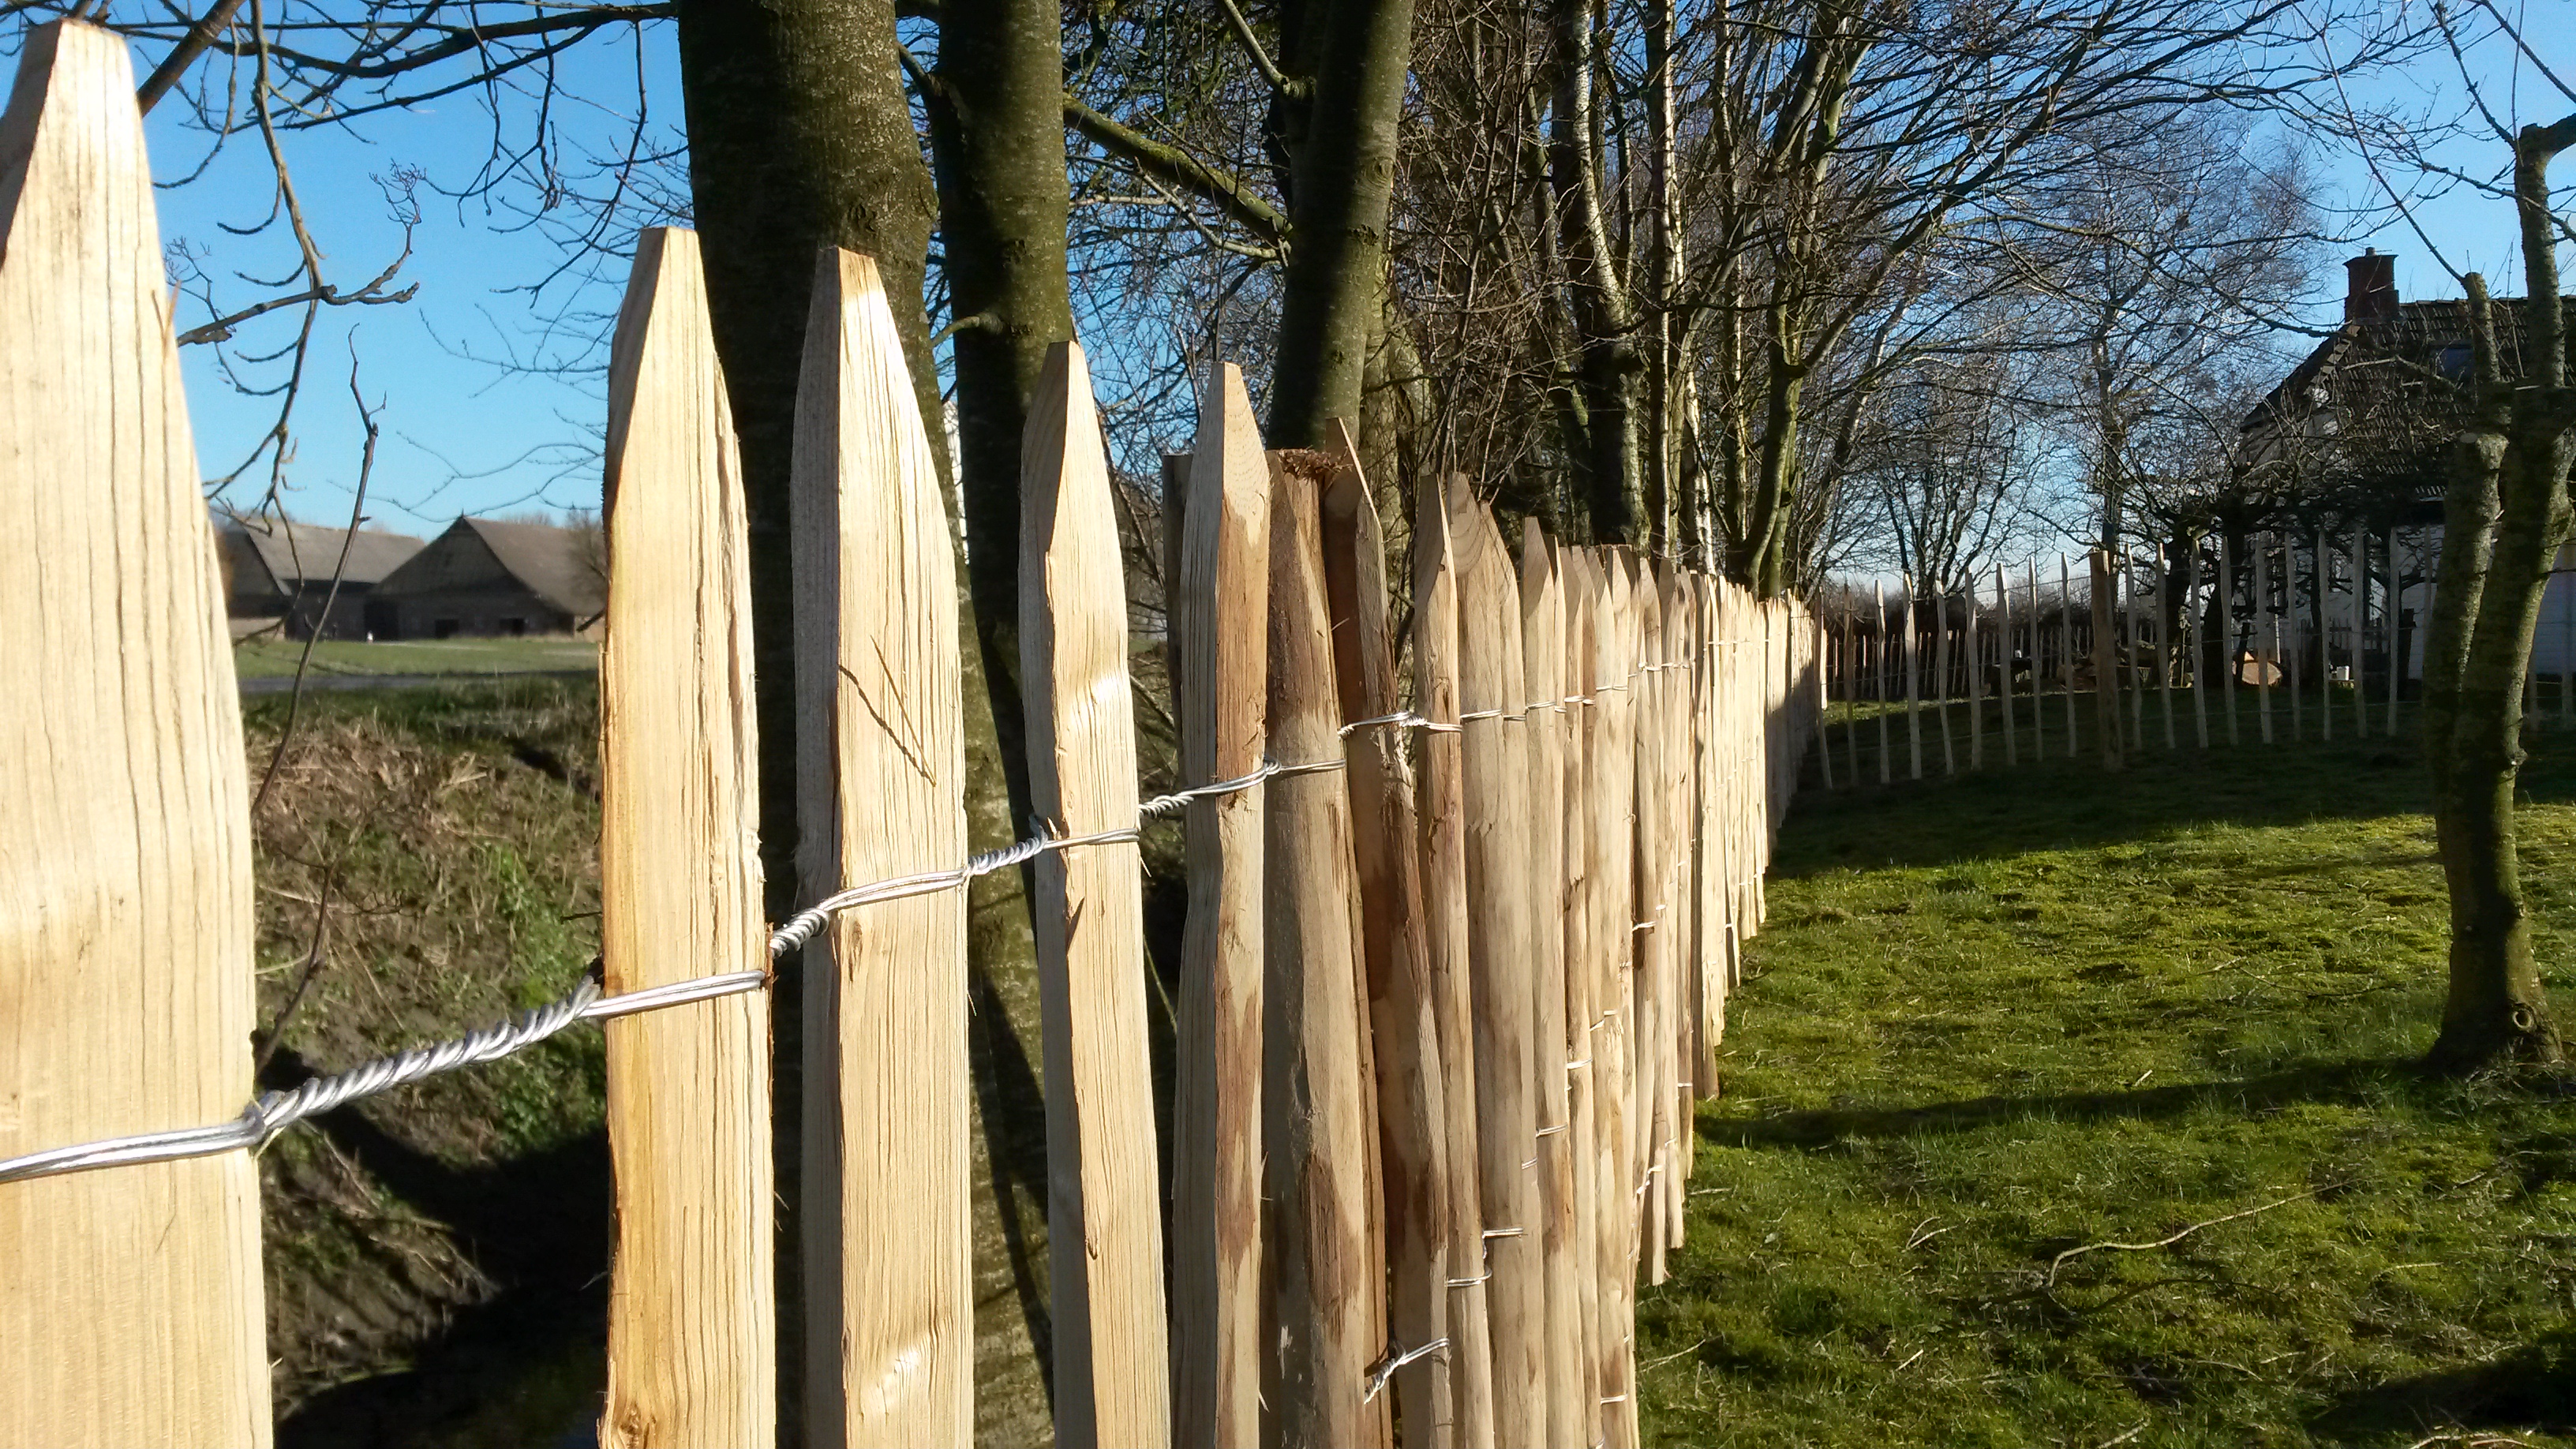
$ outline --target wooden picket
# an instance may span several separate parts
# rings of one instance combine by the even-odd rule
[[[222,596],[184,401],[141,123],[124,41],[94,27],[60,22],[30,30],[0,138],[0,497],[38,546],[0,581],[0,647],[19,686],[0,710],[0,741],[13,772],[0,797],[0,893],[10,927],[0,941],[0,1156],[232,1119],[251,1093],[253,1024],[251,838],[240,719]],[[266,1444],[269,1426],[256,1175],[248,1154],[236,1152],[0,1185],[0,1444]]]
[[[1136,965],[1144,956],[1141,864],[1133,847],[1108,840],[1044,853],[1033,863],[1048,1149],[1050,1269],[1056,1439],[1062,1449],[1147,1449],[1170,1442],[1163,1241],[1144,980]],[[1111,479],[1083,353],[1069,341],[1050,349],[1024,434],[1019,626],[1032,801],[1041,818],[1068,839],[1117,834],[1138,819],[1136,746],[1128,676],[1128,617]]]
[[[606,990],[621,993],[769,965],[762,920],[744,502],[729,408],[714,348],[695,234],[656,228],[641,235],[611,355],[604,500],[609,553],[608,622],[600,669],[602,956]],[[610,1301],[607,1401],[599,1423],[601,1444],[627,1449],[766,1442],[775,1437],[775,1350],[768,998],[745,992],[615,1019],[606,1028],[608,1125],[618,1203]]]
[[[964,893],[951,890],[886,901],[837,917],[806,951],[803,1191],[807,1433],[812,1442],[856,1448],[963,1443],[972,1431],[969,1110]],[[803,899],[822,900],[847,886],[951,869],[966,857],[957,590],[940,485],[875,262],[845,251],[818,258],[800,382],[793,473]]]

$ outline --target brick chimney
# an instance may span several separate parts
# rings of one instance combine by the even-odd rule
[[[2381,254],[2374,248],[2366,248],[2364,255],[2347,260],[2348,287],[2344,313],[2345,322],[2383,323],[2393,320],[2397,313],[2399,299],[2394,280],[2393,255]]]

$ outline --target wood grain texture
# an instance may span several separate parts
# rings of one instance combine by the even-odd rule
[[[1527,776],[1515,725],[1498,716],[1517,711],[1524,700],[1513,688],[1522,663],[1501,627],[1517,613],[1510,561],[1488,516],[1460,481],[1443,491],[1450,532],[1458,553],[1460,592],[1459,704],[1462,716],[1498,712],[1463,724],[1468,900],[1478,1108],[1480,1189],[1487,1221],[1486,1252],[1497,1438],[1504,1446],[1547,1443],[1543,1225],[1535,1165],[1536,1099],[1532,917],[1526,892],[1528,831],[1522,799]]]
[[[1349,799],[1336,771],[1276,775],[1266,786],[1264,934],[1267,1000],[1263,1098],[1278,1356],[1277,1391],[1268,1395],[1273,1443],[1369,1448],[1389,1441],[1388,1404],[1363,1398],[1366,1370],[1385,1350],[1384,1271],[1369,1230],[1377,1206],[1368,1168],[1374,1137],[1374,1094],[1364,1071],[1365,1014],[1358,987],[1361,954]],[[1273,753],[1286,764],[1339,760],[1343,751],[1322,561],[1320,454],[1272,455],[1268,716]]]
[[[1594,1041],[1597,1016],[1597,894],[1601,885],[1595,861],[1591,793],[1596,778],[1592,643],[1598,587],[1579,548],[1558,548],[1554,560],[1565,625],[1558,653],[1560,690],[1565,699],[1566,798],[1563,811],[1566,894],[1563,931],[1567,1107],[1573,1185],[1577,1360],[1570,1388],[1582,1416],[1584,1445],[1602,1441],[1602,1409],[1597,1379],[1602,1325],[1599,1243],[1598,1127]]]
[[[1535,520],[1523,520],[1517,617],[1522,653],[1523,745],[1529,760],[1523,788],[1530,822],[1528,851],[1535,1072],[1539,1136],[1536,1146],[1544,1256],[1549,1443],[1589,1443],[1581,1374],[1581,1290],[1575,1246],[1577,1192],[1568,1077],[1567,962],[1564,923],[1570,912],[1565,851],[1567,719],[1563,702],[1564,604],[1551,547]]]
[[[1168,1442],[1171,1428],[1154,1096],[1146,1013],[1140,859],[1134,845],[1113,842],[1051,851],[1033,862],[1048,1149],[1051,1320],[1056,1443],[1064,1449],[1153,1449]],[[1033,807],[1060,835],[1081,836],[1125,829],[1137,821],[1137,769],[1122,557],[1107,462],[1085,361],[1078,344],[1052,346],[1024,430],[1019,633]]]
[[[1636,781],[1635,921],[1639,938],[1631,993],[1636,1017],[1636,1095],[1631,1123],[1632,1145],[1639,1171],[1633,1186],[1640,1195],[1640,1253],[1644,1281],[1651,1285],[1665,1282],[1669,1231],[1663,1179],[1670,1170],[1672,1006],[1670,988],[1673,923],[1670,917],[1670,787],[1675,763],[1670,757],[1669,672],[1656,668],[1665,660],[1663,601],[1650,565],[1630,554],[1637,632],[1638,755]]]
[[[0,1156],[232,1119],[250,1095],[253,1015],[251,852],[241,729],[220,584],[183,397],[144,141],[123,40],[66,22],[28,30],[0,139],[0,496],[38,544],[0,582],[0,655],[22,683],[0,710],[0,743],[14,770],[0,810],[0,1069]],[[247,1152],[30,1180],[0,1188],[0,1443],[55,1445],[266,1445],[270,1432],[255,1169]]]
[[[1264,1005],[1264,788],[1193,799],[1187,808],[1188,904],[1176,1030],[1172,1229],[1173,1442],[1213,1449],[1247,1449],[1260,1442],[1263,1369],[1262,1116]],[[1265,756],[1270,506],[1269,471],[1239,369],[1225,363],[1206,380],[1190,469],[1173,615],[1182,785],[1193,787],[1239,778],[1257,769]]]
[[[962,1445],[972,1434],[969,1123],[964,891],[954,890],[860,907],[842,914],[807,948],[803,1229],[807,1332],[807,1434],[816,1446]],[[956,867],[966,859],[957,583],[939,481],[877,268],[870,258],[830,248],[819,254],[798,393],[793,472],[802,896],[810,901],[855,884]]]
[[[1450,1351],[1447,1358],[1455,1418],[1452,1438],[1458,1449],[1493,1449],[1497,1446],[1478,1124],[1463,738],[1461,730],[1430,730],[1424,732],[1418,806],[1426,951],[1439,1037],[1445,1116]],[[1425,479],[1415,506],[1413,630],[1417,712],[1432,721],[1455,725],[1459,717],[1459,585],[1449,521],[1439,482]]]
[[[1447,1117],[1434,989],[1428,953],[1407,729],[1372,725],[1344,738],[1345,781],[1352,814],[1381,1169],[1380,1188],[1393,1341],[1408,1348],[1449,1336],[1447,1306],[1449,1269]],[[1389,612],[1384,539],[1370,488],[1347,430],[1335,419],[1324,451],[1334,464],[1322,494],[1322,535],[1335,676],[1343,707],[1355,719],[1377,719],[1402,708]],[[1450,1375],[1440,1357],[1432,1355],[1399,1370],[1394,1385],[1406,1449],[1450,1445],[1455,1421]]]
[[[724,972],[766,970],[744,500],[730,410],[712,338],[696,235],[657,227],[641,234],[612,349],[604,489],[609,558],[607,632],[600,665],[602,954],[607,989],[614,994]],[[623,1449],[766,1443],[775,1437],[775,1311],[768,997],[746,993],[614,1019],[606,1024],[608,1133],[618,1183],[602,1444]]]
[[[1637,1097],[1634,968],[1638,946],[1634,897],[1638,700],[1637,650],[1632,575],[1620,552],[1596,549],[1590,555],[1591,570],[1598,578],[1594,692],[1601,732],[1595,758],[1606,768],[1593,785],[1594,849],[1604,885],[1598,895],[1598,1003],[1594,1056],[1600,1098],[1598,1160],[1603,1298],[1598,1394],[1604,1402],[1604,1437],[1609,1444],[1634,1444],[1639,1436],[1632,1382],[1638,1213],[1636,1189],[1639,1166],[1632,1127]]]

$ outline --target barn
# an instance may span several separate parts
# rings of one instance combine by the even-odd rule
[[[425,546],[417,537],[369,530],[350,531],[272,518],[239,519],[218,530],[218,555],[226,582],[228,612],[238,635],[280,626],[291,637],[357,638],[368,632],[368,606],[380,582]]]
[[[575,633],[592,628],[605,607],[606,570],[599,531],[540,522],[511,522],[467,517],[461,518],[382,580],[369,602],[366,619],[376,638],[409,640]]]

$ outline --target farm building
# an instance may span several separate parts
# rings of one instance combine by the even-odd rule
[[[371,600],[367,618],[376,638],[407,640],[573,633],[592,627],[605,607],[606,571],[598,531],[536,522],[509,522],[462,517],[382,581]]]
[[[227,606],[236,634],[281,626],[290,637],[355,638],[370,631],[369,605],[380,582],[424,547],[418,537],[367,530],[351,531],[277,519],[257,518],[234,521],[218,530],[218,554],[226,584]]]

